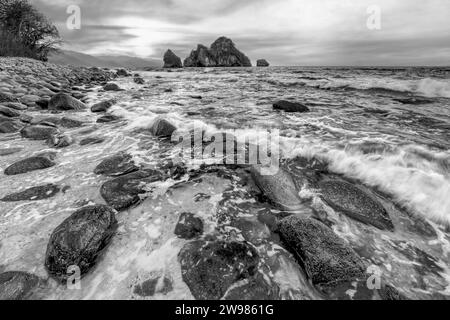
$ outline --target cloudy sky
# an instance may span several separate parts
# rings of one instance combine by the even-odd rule
[[[65,48],[90,54],[123,54],[142,57],[161,58],[164,51],[171,47],[183,60],[198,43],[209,45],[217,38],[223,35],[231,38],[239,48],[255,62],[258,58],[265,58],[275,65],[450,65],[450,0],[440,0],[268,0],[30,0],[56,24],[65,41]],[[78,5],[81,10],[81,30],[69,30],[65,24],[69,16],[66,12],[69,5]],[[367,22],[371,16],[367,10],[374,5],[381,9],[380,30],[368,28]]]

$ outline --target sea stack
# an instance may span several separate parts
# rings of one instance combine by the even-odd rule
[[[270,65],[267,60],[263,59],[259,59],[258,61],[257,59],[257,67],[269,67]]]
[[[164,68],[181,68],[183,67],[181,59],[176,55],[175,55],[169,48],[164,55]]]
[[[245,54],[238,50],[231,39],[224,37],[220,37],[213,43],[209,49],[206,46],[199,44],[196,49],[191,52],[190,56],[185,59],[184,64],[185,67],[251,67],[251,61]]]

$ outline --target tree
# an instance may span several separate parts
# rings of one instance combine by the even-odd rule
[[[25,56],[46,61],[48,53],[56,50],[61,41],[57,28],[41,13],[37,10],[26,0],[0,0],[0,38],[1,42],[0,55],[18,55]]]

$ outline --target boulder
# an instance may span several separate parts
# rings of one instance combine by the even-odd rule
[[[194,241],[186,244],[180,252],[178,258],[181,266],[182,278],[189,288],[193,296],[198,300],[219,300],[224,296],[229,288],[239,281],[253,277],[256,274],[258,265],[260,260],[257,252],[250,244],[243,242],[237,242],[215,241],[211,242],[201,241]]]
[[[197,49],[192,51],[189,57],[184,62],[184,67],[251,67],[251,63],[248,57],[247,57],[237,49],[231,39],[225,37],[221,37],[213,43],[209,49],[202,45],[198,45]]]
[[[290,173],[281,167],[276,174],[270,175],[262,175],[256,167],[252,167],[251,172],[252,177],[255,183],[259,188],[266,199],[279,210],[288,211],[296,211],[303,208],[301,200],[299,196],[299,191],[297,188],[294,180]]]
[[[0,201],[7,202],[30,201],[35,201],[47,199],[52,197],[56,195],[62,189],[58,186],[53,184],[49,184],[30,188],[23,191],[8,195],[1,199]]]
[[[100,175],[115,177],[125,175],[139,170],[139,167],[136,166],[131,155],[127,153],[123,152],[119,152],[119,153],[109,157],[104,160],[95,168],[94,173]]]
[[[29,298],[35,288],[39,286],[40,280],[37,276],[28,273],[22,272],[6,272],[0,274],[0,300],[4,301],[7,300],[11,301],[20,300],[24,300]]]
[[[273,104],[273,108],[276,110],[283,110],[283,111],[292,113],[293,112],[305,113],[310,111],[308,107],[302,104],[283,100],[282,100]]]
[[[102,116],[97,119],[97,123],[107,123],[116,121],[121,120],[121,117],[110,114],[109,114]]]
[[[4,149],[0,149],[0,156],[6,156],[14,154],[22,151],[24,149],[20,148],[8,148]]]
[[[124,210],[139,202],[144,194],[148,192],[145,187],[145,183],[150,183],[162,180],[163,176],[159,171],[153,170],[140,170],[112,180],[105,183],[101,186],[100,193],[102,197],[108,205],[119,211]]]
[[[117,84],[113,83],[108,83],[102,88],[106,91],[120,91],[122,90]]]
[[[435,102],[434,100],[424,98],[420,97],[410,97],[406,98],[402,98],[394,99],[393,100],[402,104],[414,105],[418,105],[431,104]]]
[[[268,67],[271,65],[267,62],[268,61],[264,59],[261,59],[257,60],[257,67]]]
[[[117,102],[114,100],[106,100],[108,101],[103,101],[99,103],[95,104],[91,107],[91,111],[95,113],[104,112],[105,112],[115,104]]]
[[[33,126],[28,126],[21,130],[21,134],[23,138],[25,138],[35,140],[46,140],[52,137],[52,136],[60,133],[60,131],[56,128],[52,126],[40,125],[31,125]]]
[[[304,218],[296,216],[290,216],[280,221],[278,228],[279,235],[288,250],[294,255],[309,277],[314,285],[337,285],[344,282],[346,283],[355,281],[363,278],[365,270],[364,264],[361,258],[357,255],[355,251],[340,238],[330,229],[320,222],[310,218]]]
[[[73,143],[73,139],[69,136],[63,133],[56,133],[52,135],[47,139],[47,143],[50,147],[59,148],[64,148],[69,146]]]
[[[152,126],[150,130],[153,135],[157,137],[171,137],[172,135],[177,129],[175,126],[168,121],[162,118],[157,118],[159,119],[156,119]]]
[[[0,115],[11,118],[18,117],[22,114],[21,113],[14,109],[3,106],[0,105]]]
[[[98,258],[108,245],[117,228],[117,222],[115,216],[115,211],[110,207],[103,205],[94,205],[85,207],[77,211],[59,225],[52,233],[48,244],[45,259],[45,266],[50,274],[57,279],[63,282],[67,280],[69,267],[76,266],[80,269],[82,275],[86,274],[95,264]]]
[[[3,103],[4,106],[10,108],[10,109],[14,109],[19,111],[23,111],[28,109],[29,108],[25,105],[21,103],[17,102],[6,102],[8,103]]]
[[[55,166],[56,164],[53,157],[46,155],[39,155],[41,156],[36,156],[24,159],[17,162],[13,164],[8,167],[4,170],[5,175],[15,175],[22,174],[37,170],[41,170],[49,168]]]
[[[18,99],[14,98],[12,95],[5,93],[0,92],[0,103],[17,102],[19,102]]]
[[[105,140],[105,138],[99,137],[88,137],[86,138],[81,140],[79,144],[80,144],[80,146],[95,144],[99,144],[104,142]]]
[[[368,195],[359,188],[347,182],[336,180],[327,180],[319,182],[319,185],[324,201],[334,209],[360,222],[371,225],[382,230],[394,231],[394,226],[390,217],[385,208],[377,201]]]
[[[56,124],[58,124],[65,128],[78,128],[83,126],[84,124],[82,121],[70,118],[64,117]]]
[[[176,55],[175,55],[169,48],[164,55],[164,68],[181,68],[183,67],[181,59]]]
[[[41,99],[37,101],[36,100],[35,104],[42,109],[48,109],[49,105],[50,99]]]
[[[51,98],[49,102],[48,107],[49,110],[60,111],[78,111],[86,109],[86,105],[82,102],[78,100],[66,93],[58,93]]]
[[[144,85],[145,84],[145,80],[141,77],[134,77],[134,80],[133,80],[136,84],[140,85]]]
[[[132,75],[127,71],[128,70],[123,69],[118,69],[116,73],[117,76],[122,77],[127,77]]]
[[[0,133],[4,133],[5,134],[10,133],[14,133],[20,131],[24,126],[21,122],[17,121],[0,121]]]
[[[180,238],[184,239],[189,240],[201,235],[203,232],[203,224],[202,220],[198,217],[191,213],[182,213],[176,226],[175,230],[175,234]]]

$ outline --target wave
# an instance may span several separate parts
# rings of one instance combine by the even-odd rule
[[[390,194],[398,204],[403,205],[414,213],[419,214],[438,223],[450,225],[450,182],[448,168],[450,161],[450,152],[436,153],[418,146],[406,146],[380,154],[362,152],[352,148],[343,150],[332,149],[320,150],[315,147],[298,148],[295,152],[295,156],[316,157],[324,160],[329,163],[329,169],[333,172],[344,175],[349,178],[358,180],[385,193]]]

